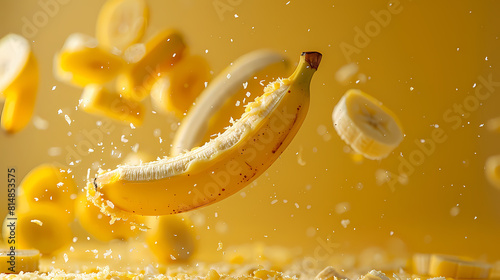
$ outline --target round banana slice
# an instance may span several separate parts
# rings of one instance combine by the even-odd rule
[[[139,41],[142,37],[147,26],[148,12],[148,8],[145,0],[107,0],[101,8],[96,25],[96,36],[99,44],[107,48],[111,49],[115,48],[120,50],[124,50],[129,46]]]
[[[355,151],[361,154],[365,157],[373,160],[385,158],[398,146],[403,139],[403,133],[399,121],[395,115],[379,101],[360,90],[350,89],[344,95],[335,107],[332,116],[334,127],[340,137]]]
[[[189,150],[199,144],[206,134],[211,119],[232,96],[238,93],[240,88],[245,86],[245,82],[259,71],[275,63],[288,61],[283,55],[269,50],[257,50],[244,55],[240,57],[218,75],[199,96],[195,105],[190,109],[188,114],[183,120],[174,138],[172,145],[171,155],[176,155],[186,150]]]
[[[179,62],[169,71],[161,74],[161,78],[154,84],[151,91],[152,105],[157,110],[166,113],[170,112],[175,114],[177,118],[181,119],[183,118],[198,96],[205,88],[210,79],[210,68],[207,61],[202,56],[190,56],[184,58]]]
[[[28,250],[18,249],[14,250],[4,249],[0,249],[0,273],[10,274],[24,272],[36,272],[39,268],[39,262],[40,254],[38,250]]]
[[[44,203],[51,203],[63,209],[70,222],[74,217],[74,198],[76,197],[77,189],[76,184],[70,174],[69,175],[65,169],[56,167],[55,165],[43,164],[33,169],[25,176],[20,185],[20,189],[22,192],[23,199],[18,200],[18,208],[25,208],[22,204],[27,203],[27,208],[32,205]]]
[[[15,34],[8,34],[0,40],[0,96],[5,98],[5,102],[1,118],[1,127],[10,133],[16,133],[23,129],[29,122],[33,113],[34,109],[38,86],[39,79],[38,64],[32,52],[28,41],[22,36]]]
[[[491,156],[486,160],[485,167],[485,171],[487,179],[489,180],[492,185],[500,189],[500,155],[494,155],[496,156]]]
[[[491,265],[481,262],[472,261],[468,259],[455,256],[441,255],[433,254],[430,260],[429,271],[429,275],[433,277],[451,277],[457,279],[484,279],[489,277],[491,269]]]
[[[22,249],[36,249],[45,255],[50,255],[65,247],[71,242],[73,235],[69,226],[69,222],[63,209],[55,204],[47,203],[42,203],[34,205],[30,205],[29,210],[16,213],[16,226],[14,231],[16,247]],[[9,229],[9,216],[7,216],[4,221],[2,233],[5,242],[8,244],[9,236],[12,236]]]
[[[60,52],[55,55],[54,60],[54,75],[58,80],[76,85],[82,87],[91,84],[103,84],[110,81],[117,76],[119,72],[123,70],[125,63],[121,57],[106,50],[99,46],[96,39],[87,35],[79,33],[74,33],[67,38]]]
[[[141,233],[140,229],[130,224],[130,221],[118,220],[111,224],[110,223],[111,218],[101,213],[100,209],[87,200],[85,193],[80,193],[76,200],[76,216],[81,226],[96,239],[106,242],[115,239],[127,240],[128,239],[136,236]],[[134,223],[142,224],[145,220],[145,217],[136,215],[138,216],[134,216]]]
[[[146,242],[151,250],[160,263],[168,263],[182,261],[186,261],[192,257],[196,249],[195,232],[194,227],[186,214],[179,214],[177,215],[168,215],[148,218],[149,222],[148,226],[152,228],[146,232]]]

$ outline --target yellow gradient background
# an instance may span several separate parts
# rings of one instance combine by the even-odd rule
[[[239,193],[219,203],[197,211],[197,217],[205,217],[198,229],[200,249],[208,255],[221,256],[216,250],[220,241],[226,246],[257,241],[270,245],[299,246],[309,255],[327,239],[339,245],[338,252],[358,252],[370,246],[380,246],[387,249],[402,242],[408,252],[432,252],[466,255],[491,261],[499,260],[498,239],[500,231],[500,191],[489,184],[484,175],[484,163],[488,156],[500,153],[500,135],[487,130],[484,124],[491,118],[500,116],[500,85],[469,115],[448,120],[444,116],[454,105],[470,100],[482,77],[500,82],[499,60],[500,32],[500,1],[393,1],[389,9],[388,1],[224,0],[195,1],[191,0],[149,1],[150,21],[143,42],[165,28],[172,27],[183,31],[191,53],[204,56],[216,74],[239,56],[258,48],[269,48],[285,54],[296,64],[300,52],[314,50],[323,53],[323,60],[311,84],[311,102],[307,118],[295,139],[267,172]],[[48,14],[46,24],[40,25],[30,39],[40,66],[40,83],[35,115],[50,122],[47,130],[37,130],[32,122],[20,133],[12,136],[0,131],[0,214],[6,215],[6,168],[15,167],[18,181],[38,164],[57,162],[71,167],[79,188],[84,187],[88,168],[94,163],[105,163],[104,168],[113,168],[130,152],[133,145],[139,142],[139,150],[155,156],[167,156],[176,121],[173,117],[152,113],[149,98],[145,102],[147,112],[143,126],[135,128],[112,121],[109,135],[102,134],[103,149],[85,135],[84,131],[96,131],[96,122],[104,119],[75,109],[82,90],[56,81],[52,74],[52,59],[70,33],[79,32],[94,35],[96,20],[102,0],[66,0],[52,16]],[[332,126],[331,111],[348,88],[359,88],[380,100],[400,118],[406,137],[394,153],[384,160],[355,162]],[[0,35],[26,32],[25,20],[34,23],[33,17],[44,11],[37,1],[1,1],[0,6]],[[403,158],[416,157],[420,139],[430,139],[436,124],[447,137],[419,162],[413,161],[414,170],[406,184],[377,184],[375,174],[380,168],[397,174]],[[336,71],[350,61],[358,63],[360,72],[368,77],[366,82],[342,84],[334,79]],[[375,21],[374,14],[396,9],[385,27]],[[361,45],[357,28],[364,31],[367,26],[372,36]],[[347,201],[351,209],[339,214],[335,207]],[[61,147],[60,156],[48,156],[50,147]],[[341,50],[348,45],[354,53],[347,55]],[[110,155],[115,146],[122,158]],[[162,143],[153,133],[160,128]],[[69,126],[64,118],[66,114],[74,121]],[[73,166],[67,165],[78,157],[81,161]],[[126,144],[120,141],[122,134],[129,140]],[[453,128],[459,119],[464,127]],[[93,153],[81,152],[89,148],[95,148]],[[305,165],[299,164],[299,154]],[[488,93],[483,85],[481,93]]]

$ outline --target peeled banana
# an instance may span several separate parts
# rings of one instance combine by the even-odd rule
[[[400,123],[395,114],[388,109],[379,101],[360,90],[350,89],[344,95],[335,107],[332,116],[334,127],[338,134],[353,150],[367,158],[373,160],[385,158],[398,146],[403,139],[403,134]]]
[[[87,184],[87,197],[100,207],[102,212],[117,219],[128,216],[125,212],[151,216],[181,213],[211,204],[228,197],[243,188],[265,171],[278,157],[291,141],[305,118],[309,103],[309,88],[310,82],[320,63],[321,54],[317,52],[306,52],[301,55],[299,64],[290,78],[280,79],[266,87],[264,94],[248,105],[245,112],[240,119],[219,136],[202,146],[180,155],[163,159],[138,166],[119,166],[115,170],[99,173],[96,179]]]
[[[173,140],[171,154],[173,156],[197,146],[204,137],[208,129],[209,121],[219,110],[232,95],[235,94],[245,81],[258,71],[272,64],[285,61],[287,60],[283,55],[269,50],[257,50],[244,55],[233,62],[231,66],[222,71],[208,86],[200,95],[196,104],[190,109],[189,113],[183,120]]]
[[[129,46],[139,41],[143,35],[147,25],[148,9],[145,0],[107,0],[101,8],[96,25],[96,36],[99,44],[109,49],[115,48],[122,51],[126,49]]]
[[[29,122],[33,113],[38,88],[39,76],[38,64],[31,50],[29,42],[22,36],[15,34],[8,34],[0,40],[0,97],[5,98],[5,102],[1,117],[1,125],[3,129],[9,133],[16,133],[23,129]]]

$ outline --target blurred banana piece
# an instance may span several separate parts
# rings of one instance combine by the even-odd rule
[[[375,270],[372,270],[360,278],[360,280],[390,280],[390,278],[386,276],[383,272]]]
[[[332,116],[334,127],[338,134],[353,150],[367,158],[373,160],[382,159],[388,156],[400,143],[403,139],[403,134],[401,126],[395,114],[388,109],[379,101],[365,93],[356,89],[350,89],[344,95],[335,107]]]
[[[141,125],[143,121],[145,113],[144,114],[145,109],[142,103],[137,101],[126,99],[115,92],[111,92],[102,85],[93,84],[85,86],[81,98],[80,108],[89,113],[108,117],[120,121],[131,123],[136,126]]]
[[[143,224],[146,219],[142,216],[135,216],[129,221],[120,220],[110,224],[110,218],[100,212],[99,208],[86,199],[85,193],[80,193],[76,200],[76,216],[80,225],[90,234],[95,238],[105,242],[115,239],[127,240],[127,239],[135,237],[141,233],[141,229],[130,224]]]
[[[276,52],[267,50],[257,50],[244,55],[237,59],[217,76],[199,96],[195,105],[190,109],[188,114],[183,120],[175,136],[172,144],[171,155],[175,156],[200,144],[206,134],[209,126],[209,121],[215,116],[220,120],[225,119],[223,116],[216,116],[220,112],[222,107],[226,108],[225,103],[243,87],[247,80],[248,80],[259,71],[271,65],[278,63],[286,63],[286,58],[282,55]],[[220,127],[216,127],[213,131],[217,131]],[[245,110],[243,109],[240,114]]]
[[[193,104],[200,93],[204,90],[210,79],[210,68],[207,61],[201,56],[193,55],[195,56],[187,56],[177,63],[173,67],[170,71],[162,73],[160,77],[152,87],[151,96],[153,108],[161,112],[168,113],[174,113],[177,118],[182,119]]]
[[[1,117],[1,125],[3,129],[9,133],[15,133],[21,131],[29,122],[33,113],[37,94],[39,79],[39,72],[38,65],[29,43],[25,38],[19,35],[10,33],[0,39],[0,97],[4,98],[5,102]]]
[[[44,255],[51,255],[65,248],[71,242],[73,235],[69,225],[70,221],[65,218],[66,216],[65,210],[54,204],[46,203],[41,204],[30,205],[29,208],[16,212],[17,224],[15,228],[16,248],[23,249],[37,249]],[[10,231],[7,229],[9,225],[10,221],[7,216],[4,221],[2,233],[5,242],[7,243]]]
[[[119,75],[116,83],[117,91],[127,98],[132,100],[141,101],[148,96],[153,85],[158,79],[160,74],[168,71],[185,55],[186,49],[186,45],[183,37],[180,32],[173,29],[168,29],[158,34],[145,45],[145,53],[143,57],[135,63],[130,63],[122,74]]]
[[[429,271],[429,275],[433,277],[449,277],[457,279],[484,279],[489,277],[491,269],[491,265],[486,263],[473,261],[468,259],[455,256],[433,254],[430,259]]]
[[[177,215],[168,215],[148,218],[148,225],[151,229],[146,232],[146,243],[159,262],[164,263],[180,262],[189,260],[196,251],[197,244],[195,238],[195,230],[193,225],[186,214],[179,214]]]
[[[494,186],[500,189],[500,155],[495,155],[487,158],[485,165],[485,170],[486,176],[490,183]]]
[[[125,65],[125,62],[122,57],[109,51],[98,45],[97,39],[81,33],[72,33],[66,40],[61,50],[54,56],[54,75],[58,80],[78,86],[83,87],[90,84],[103,84],[110,81],[116,77],[120,71],[122,71]]]
[[[115,48],[122,51],[131,45],[139,41],[142,37],[146,28],[148,19],[148,8],[145,0],[108,0],[103,4],[98,17],[96,25],[96,37],[100,45],[111,50],[111,49]]]

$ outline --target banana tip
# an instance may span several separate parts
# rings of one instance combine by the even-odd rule
[[[304,52],[300,55],[304,56],[305,61],[310,65],[310,67],[316,70],[317,70],[322,58],[322,54],[318,52],[314,52],[314,51],[312,52]]]

